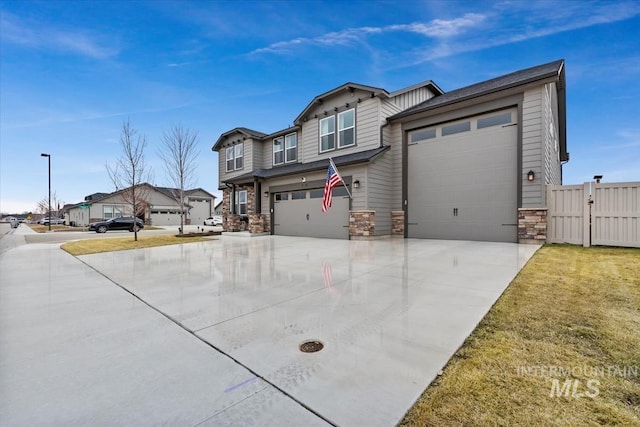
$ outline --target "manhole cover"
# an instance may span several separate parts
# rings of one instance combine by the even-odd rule
[[[307,341],[301,344],[299,349],[303,352],[308,353],[312,353],[317,352],[323,349],[324,345],[324,344],[319,341],[315,340],[310,340],[312,341]]]

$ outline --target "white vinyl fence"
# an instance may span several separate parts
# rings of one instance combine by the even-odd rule
[[[580,244],[586,247],[593,245],[600,245],[634,247],[640,247],[640,182],[620,183],[588,183],[581,185],[553,186],[547,186],[547,202],[548,206],[547,231],[547,241],[551,243],[565,243]]]

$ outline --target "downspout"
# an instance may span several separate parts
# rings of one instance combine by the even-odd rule
[[[389,125],[390,123],[386,118],[384,124],[380,126],[380,132],[379,139],[380,137],[379,148],[380,148],[384,147],[383,140],[383,129]]]
[[[224,183],[226,187],[231,190],[230,193],[230,199],[229,197],[230,203],[229,210],[229,214],[235,214],[235,184],[230,184],[226,182]]]

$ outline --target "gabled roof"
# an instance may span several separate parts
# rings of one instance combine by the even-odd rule
[[[217,151],[221,148],[221,144],[227,139],[227,137],[235,133],[240,133],[246,138],[261,139],[268,134],[258,131],[254,130],[244,127],[237,127],[233,129],[222,134],[216,142],[212,148],[212,151]]]
[[[229,183],[235,183],[250,182],[257,178],[262,179],[267,179],[299,173],[309,172],[328,168],[329,162],[328,158],[308,163],[298,163],[266,169],[260,169],[238,176],[229,179],[222,182]],[[354,153],[332,158],[337,167],[353,164],[369,162],[373,160],[388,150],[391,146],[384,146],[378,148]]]
[[[322,104],[325,99],[342,92],[348,91],[352,92],[356,89],[371,92],[372,96],[376,96],[382,94],[389,96],[388,92],[384,89],[355,83],[348,82],[329,91],[315,97],[299,115],[294,121],[294,125],[299,125],[303,117],[307,115],[309,111],[317,104]]]
[[[389,120],[393,120],[421,112],[474,98],[523,85],[537,81],[547,79],[553,77],[560,77],[564,68],[564,60],[558,60],[549,63],[525,69],[468,86],[448,92],[430,99],[390,117]],[[561,83],[563,89],[564,87],[564,78]]]
[[[66,204],[63,209],[69,209],[77,207],[81,205],[97,203],[103,200],[114,196],[128,189],[122,189],[111,193],[93,193],[92,195],[85,197],[85,201],[73,204]],[[148,186],[151,190],[155,190],[172,199],[176,199],[174,195],[180,190],[176,188],[154,186],[147,183],[141,183],[140,186]],[[193,189],[185,190],[185,196],[198,191],[201,191],[211,196],[215,200],[216,196],[201,188],[195,188]],[[87,198],[91,196],[91,200]]]

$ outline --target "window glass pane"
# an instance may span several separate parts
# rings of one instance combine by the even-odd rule
[[[291,148],[287,148],[286,153],[286,162],[291,162],[296,160],[297,158],[297,148],[295,147]]]
[[[247,192],[245,191],[240,191],[238,195],[239,196],[238,199],[240,202],[241,203],[246,203]]]
[[[445,126],[442,129],[442,136],[445,136],[463,132],[471,130],[470,129],[470,123],[468,120],[467,122],[463,122],[454,124],[453,125]]]
[[[239,144],[235,146],[235,157],[242,157],[243,155],[243,144]]]
[[[286,136],[286,148],[291,148],[296,146],[297,144],[297,137],[295,133],[294,134],[290,134]]]
[[[335,131],[334,124],[334,117],[332,116],[333,117],[328,117],[320,120],[320,134],[323,135],[330,133],[332,133]]]
[[[232,159],[230,160],[228,160],[227,163],[226,170],[228,171],[232,171],[234,168],[234,160]]]
[[[275,151],[273,152],[282,150],[283,146],[283,138],[281,137],[274,139],[273,144],[273,149]]]
[[[235,160],[235,169],[242,169],[243,167],[243,157],[237,157]]]
[[[354,126],[355,111],[356,110],[353,109],[343,112],[338,115],[339,126],[339,130],[352,127]]]
[[[318,198],[322,198],[324,194],[324,189],[318,189],[314,190],[310,190],[310,197],[311,199]]]
[[[330,150],[335,148],[334,141],[334,134],[330,134],[321,138],[321,151],[323,151]]]
[[[348,196],[347,189],[346,191],[345,187],[341,186],[333,189],[332,196],[335,197]]]
[[[339,146],[342,147],[350,146],[355,144],[354,138],[354,134],[355,128],[350,128],[352,129],[344,130],[339,132]]]
[[[291,193],[291,199],[294,200],[302,199],[306,199],[306,191],[295,191]]]
[[[279,193],[275,195],[275,200],[278,201],[284,200],[288,200],[289,196],[288,198],[289,194],[287,193]]]
[[[226,159],[228,160],[233,159],[234,153],[234,148],[232,147],[228,147],[226,150]]]
[[[282,164],[284,160],[284,155],[283,151],[278,151],[280,152],[274,152],[274,156],[273,161],[274,164]]]
[[[498,114],[498,115],[481,118],[477,120],[477,128],[479,129],[483,128],[511,123],[511,111],[506,113]]]
[[[416,142],[429,139],[432,139],[436,137],[436,129],[434,128],[432,129],[421,130],[411,134],[411,142]]]

